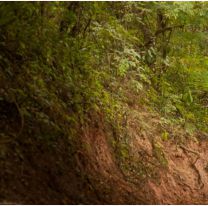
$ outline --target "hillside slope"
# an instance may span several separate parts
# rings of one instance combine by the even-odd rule
[[[207,2],[53,2],[44,2],[0,2],[0,204],[149,204],[208,204],[208,158],[208,66],[207,33],[208,11]]]
[[[132,113],[128,120],[128,129],[130,140],[128,143],[128,153],[123,160],[116,159],[115,152],[111,144],[107,133],[102,121],[98,116],[96,121],[92,120],[92,124],[83,128],[80,134],[79,146],[72,152],[72,148],[69,140],[62,138],[55,140],[46,146],[41,140],[35,140],[29,136],[23,135],[21,139],[10,142],[1,143],[1,191],[0,202],[8,204],[109,204],[204,204],[208,203],[207,194],[208,189],[207,152],[208,141],[204,140],[199,142],[194,139],[190,140],[185,132],[179,128],[165,142],[161,138],[162,130],[160,118],[157,114],[148,112],[143,110]],[[168,130],[174,129],[166,127]]]

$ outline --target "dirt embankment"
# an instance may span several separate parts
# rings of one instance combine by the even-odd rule
[[[157,114],[146,112],[138,112],[138,110],[129,115],[128,125],[127,123],[128,131],[129,145],[128,156],[124,162],[126,168],[118,166],[118,160],[116,160],[114,152],[108,141],[109,137],[106,134],[106,130],[100,124],[95,130],[95,127],[86,129],[83,138],[83,142],[87,152],[85,156],[88,163],[86,172],[92,176],[91,180],[97,191],[101,203],[124,204],[208,204],[208,150],[208,140],[203,140],[197,141],[196,136],[192,136],[186,133],[182,127],[170,126],[164,124]],[[164,130],[169,134],[167,139],[163,140]]]
[[[98,122],[92,122],[90,126],[83,128],[76,147],[72,147],[71,140],[61,137],[47,144],[43,140],[34,139],[24,133],[21,139],[1,144],[0,169],[0,203],[43,204],[152,204],[208,204],[208,163],[207,159],[208,155],[208,143],[206,140],[199,142],[195,139],[189,140],[185,137],[185,133],[180,129],[176,132],[170,133],[175,129],[171,128],[165,128],[157,115],[146,112],[137,113],[133,111],[129,117],[128,124],[129,145],[128,156],[124,158],[121,166],[115,156],[114,151],[102,121]],[[163,142],[161,135],[164,131],[164,129],[169,130],[169,138]],[[181,134],[184,138],[178,138]]]
[[[149,170],[150,177],[144,178],[142,190],[141,192],[148,203],[155,204],[208,204],[208,149],[208,140],[204,139],[205,140],[197,140],[196,134],[192,136],[186,133],[183,128],[175,126],[166,126],[157,115],[146,112],[140,112],[139,119],[136,120],[132,117],[129,122],[129,131],[132,137],[131,148],[132,156],[137,156],[142,153],[143,157],[138,159],[145,161],[146,169],[150,165],[154,165],[152,170]],[[168,138],[164,140],[164,132],[168,133]]]

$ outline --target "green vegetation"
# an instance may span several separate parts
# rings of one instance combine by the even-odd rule
[[[53,142],[60,138],[65,138],[70,141],[72,157],[81,141],[79,139],[87,126],[98,127],[102,123],[120,166],[126,169],[125,163],[131,160],[131,149],[129,145],[130,139],[128,120],[130,112],[139,108],[145,108],[149,111],[156,111],[165,123],[174,127],[181,126],[191,135],[201,131],[205,135],[208,131],[208,35],[208,11],[207,2],[13,2],[0,2],[0,118],[1,122],[0,144],[33,140],[55,146]],[[154,146],[155,157],[165,167],[169,164],[160,145],[156,142]],[[160,136],[162,141],[167,142],[171,139],[171,132],[165,127]],[[0,157],[6,157],[2,147]],[[91,145],[87,150],[91,151]]]
[[[53,122],[60,128],[61,120],[68,122],[72,125],[77,122],[82,123],[88,119],[87,113],[94,111],[103,113],[107,119],[118,118],[126,103],[133,101],[139,101],[139,98],[127,97],[127,92],[131,91],[132,95],[140,96],[146,92],[148,104],[160,111],[165,118],[174,120],[181,123],[188,123],[200,130],[207,130],[207,101],[208,81],[206,49],[207,37],[206,33],[207,11],[205,2],[195,2],[191,3],[179,2],[128,2],[124,3],[120,2],[113,3],[109,2],[51,2],[47,3],[37,2],[33,3],[1,3],[0,7],[1,45],[1,100],[15,101],[25,116],[37,115],[37,119],[46,123]],[[54,111],[50,115],[45,109]]]

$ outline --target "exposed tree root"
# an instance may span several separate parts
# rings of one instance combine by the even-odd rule
[[[182,149],[186,152],[189,152],[194,154],[197,155],[196,159],[191,163],[191,167],[194,169],[198,176],[198,180],[199,188],[196,190],[199,190],[203,188],[204,186],[204,184],[202,180],[201,175],[199,171],[196,166],[197,161],[200,159],[200,154],[197,152],[188,148],[183,145],[179,145],[181,149]]]
[[[199,158],[200,156],[201,155],[197,152],[193,150],[188,148],[185,146],[181,144],[180,143],[179,147],[186,151],[194,154],[198,156]],[[195,161],[195,163],[196,163],[196,162]]]

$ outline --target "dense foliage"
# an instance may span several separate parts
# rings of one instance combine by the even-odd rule
[[[55,138],[61,135],[72,137],[77,132],[76,127],[86,123],[95,114],[101,115],[118,130],[121,126],[128,108],[136,104],[149,106],[151,109],[159,111],[164,118],[169,122],[183,125],[189,133],[198,130],[207,131],[208,115],[208,102],[207,33],[208,8],[206,2],[26,2],[20,2],[12,3],[0,2],[0,100],[2,104],[14,104],[21,119],[21,125],[19,130],[10,135],[19,136],[26,127],[32,133],[34,122],[40,123],[40,131],[35,133],[38,138]]]

